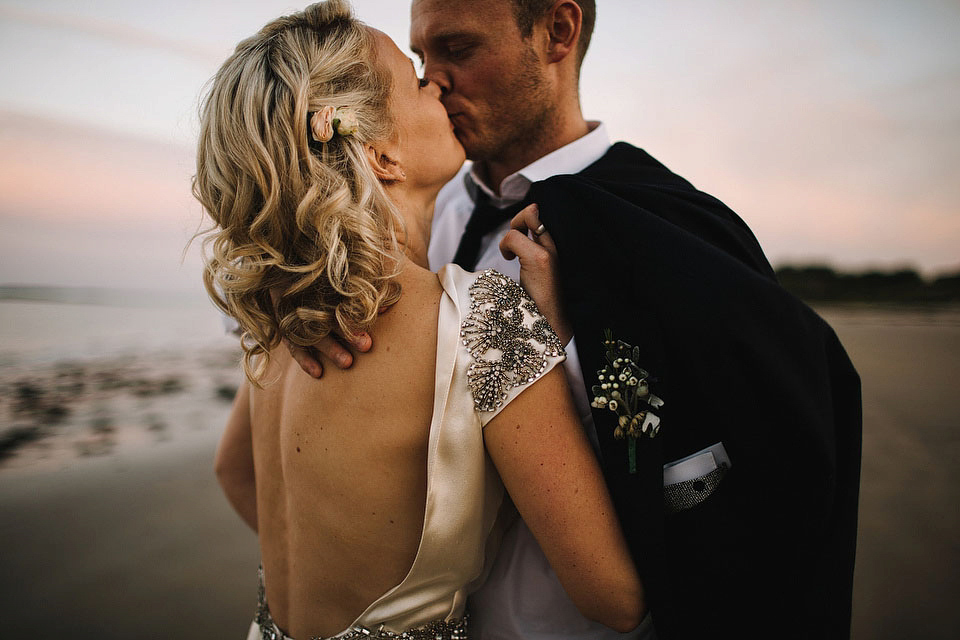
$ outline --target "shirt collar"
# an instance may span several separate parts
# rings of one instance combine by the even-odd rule
[[[590,128],[587,134],[540,158],[529,165],[506,177],[500,184],[500,196],[496,196],[490,188],[484,184],[472,167],[464,175],[466,189],[472,200],[476,201],[478,190],[485,191],[494,206],[502,208],[520,201],[526,196],[532,183],[557,175],[576,174],[601,158],[610,147],[609,135],[603,122],[591,121],[587,124]]]

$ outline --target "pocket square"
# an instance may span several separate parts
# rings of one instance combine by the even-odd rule
[[[668,513],[675,513],[697,506],[712,494],[731,466],[730,460],[722,443],[716,444],[664,466],[664,504]]]

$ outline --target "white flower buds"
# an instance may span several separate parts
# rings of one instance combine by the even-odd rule
[[[338,108],[335,113],[336,127],[336,132],[342,136],[347,136],[356,133],[358,128],[358,120],[356,114],[352,109],[346,108]]]

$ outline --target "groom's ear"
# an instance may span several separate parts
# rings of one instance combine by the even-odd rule
[[[385,152],[377,149],[371,144],[366,145],[366,155],[368,163],[376,176],[382,182],[403,182],[406,178],[405,173],[399,163]]]
[[[559,62],[572,53],[576,54],[582,23],[582,11],[579,5],[573,0],[560,0],[555,3],[545,16],[545,24],[549,38],[547,55],[550,62]]]

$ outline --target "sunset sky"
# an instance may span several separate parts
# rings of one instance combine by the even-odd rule
[[[622,0],[599,0],[597,29],[583,69],[582,99],[585,116],[607,122],[613,136],[642,147],[699,187],[725,201],[751,225],[773,263],[818,261],[844,268],[915,266],[929,275],[960,267],[960,2],[953,0]],[[0,283],[197,289],[200,259],[192,249],[181,267],[181,249],[202,219],[190,194],[197,104],[205,82],[237,43],[270,19],[304,5],[266,0],[131,2],[127,0],[0,0]],[[405,49],[408,42],[409,10],[406,0],[354,0],[358,17],[390,34]]]

